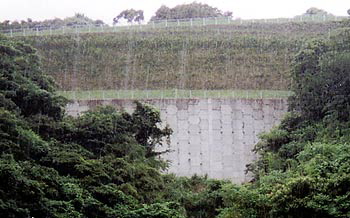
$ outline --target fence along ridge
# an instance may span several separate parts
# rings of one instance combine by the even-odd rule
[[[227,25],[231,24],[242,25],[246,25],[260,23],[264,23],[275,24],[293,22],[316,22],[339,21],[347,17],[340,17],[336,16],[332,17],[324,15],[322,16],[317,16],[303,17],[303,16],[291,18],[280,18],[258,19],[234,19],[234,20],[229,17],[216,17],[198,18],[176,19],[170,19],[149,21],[148,23],[137,23],[122,25],[112,25],[114,26],[93,24],[83,25],[59,26],[38,26],[30,28],[4,29],[0,30],[0,33],[11,37],[16,36],[28,36],[51,35],[56,35],[72,33],[92,33],[115,32],[119,30],[128,30],[132,28],[137,29],[151,28],[178,27],[204,26],[211,25]]]

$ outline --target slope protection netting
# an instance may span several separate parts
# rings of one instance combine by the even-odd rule
[[[60,88],[68,96],[72,98],[85,96],[80,98],[121,97],[125,96],[139,98],[154,96],[155,97],[214,97],[290,95],[282,90],[289,90],[291,82],[289,74],[292,60],[306,38],[315,37],[328,37],[330,31],[341,24],[334,22],[307,23],[249,23],[224,25],[176,26],[164,28],[133,28],[101,33],[70,33],[54,35],[40,35],[19,37],[37,48],[42,58],[43,70],[54,77]],[[248,92],[232,91],[233,90],[270,90],[257,93],[253,91]],[[271,90],[280,90],[272,95]]]

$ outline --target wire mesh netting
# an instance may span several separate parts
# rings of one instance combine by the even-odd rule
[[[152,22],[144,25],[118,26],[111,27],[105,26],[83,26],[35,29],[31,29],[7,32],[8,35],[16,36],[37,48],[42,58],[43,71],[54,77],[63,95],[72,98],[86,99],[93,98],[150,98],[237,97],[251,98],[268,97],[286,97],[290,95],[289,89],[291,84],[290,71],[290,64],[306,38],[315,37],[329,37],[330,32],[341,25],[339,22],[330,22],[321,20],[310,22],[286,19],[256,20],[251,21],[212,18],[202,19],[172,20]]]

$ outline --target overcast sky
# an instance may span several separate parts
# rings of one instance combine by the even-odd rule
[[[87,16],[94,19],[100,19],[111,25],[113,17],[119,14],[122,10],[131,8],[144,10],[146,21],[150,18],[161,5],[165,5],[169,7],[173,7],[179,4],[194,2],[192,0],[126,0],[39,0],[0,0],[0,21],[9,20],[25,20],[28,18],[35,20],[41,20],[55,18],[63,18],[68,16],[72,16],[76,13],[83,13]],[[265,18],[292,17],[304,13],[309,7],[316,7],[327,11],[335,15],[347,16],[347,11],[350,7],[350,0],[200,0],[196,2],[206,3],[223,11],[232,11],[234,18],[250,19],[251,18]]]

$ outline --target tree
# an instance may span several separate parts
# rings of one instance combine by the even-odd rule
[[[134,114],[119,112],[111,107],[104,107],[88,112],[77,118],[65,117],[63,111],[66,100],[55,93],[55,87],[53,80],[43,74],[40,65],[40,60],[33,48],[20,42],[0,36],[0,181],[0,214],[4,217],[102,217],[106,218],[119,217],[160,217],[183,217],[178,204],[162,197],[165,183],[160,168],[166,165],[163,161],[149,154],[156,143],[160,143],[163,137],[169,137],[170,132],[168,128],[161,129],[159,113],[152,108],[138,104]]]
[[[53,93],[56,85],[51,77],[43,75],[40,68],[40,59],[36,54],[36,50],[29,46],[16,42],[9,41],[4,38],[0,37],[0,53],[1,57],[0,62],[1,69],[0,76],[0,96],[4,96],[11,104],[16,106],[18,112],[22,115],[26,117],[39,114],[43,115],[47,115],[56,119],[60,119],[63,115],[64,112],[63,107],[66,102],[65,99]]]
[[[184,19],[195,18],[216,17],[232,17],[232,12],[226,11],[228,12],[223,12],[217,8],[209,6],[210,5],[195,2],[188,4],[184,4],[178,5],[173,8],[167,8],[169,7],[163,5],[157,10],[155,16],[151,17],[151,21],[157,20],[170,19]]]
[[[144,14],[143,10],[128,9],[123,11],[120,14],[114,18],[113,19],[113,24],[116,24],[120,22],[120,19],[124,19],[129,23],[135,22],[139,23],[143,21],[144,19]]]
[[[38,31],[39,30],[43,28],[58,28],[64,26],[72,26],[79,25],[77,26],[92,25],[98,25],[96,26],[107,25],[101,20],[94,20],[88,17],[81,13],[76,13],[74,16],[65,18],[63,20],[59,18],[49,19],[41,21],[34,21],[30,18],[27,18],[27,21],[23,20],[19,23],[16,21],[5,21],[2,23],[0,23],[0,29],[6,29],[25,28],[38,28]]]
[[[76,13],[74,16],[65,18],[64,21],[64,23],[68,26],[73,26],[77,25],[81,26],[82,25],[87,25],[92,24],[95,22],[90,18],[81,13]]]
[[[153,20],[159,20],[170,19],[171,17],[171,9],[164,5],[162,5],[156,12],[155,16],[150,19]]]
[[[325,20],[333,20],[336,16],[322,9],[316,8],[317,7],[312,7],[308,9],[307,8],[306,12],[300,15],[298,15],[294,17],[295,19],[310,20],[320,20],[318,21]]]
[[[327,15],[328,13],[327,11],[320,9],[319,9],[315,7],[312,7],[308,9],[304,14],[305,15],[311,15],[309,16],[316,15]]]
[[[295,95],[291,100],[291,108],[301,112],[303,116],[313,120],[318,120],[323,118],[328,115],[335,115],[334,119],[349,120],[350,116],[350,54],[349,52],[350,44],[349,38],[350,34],[350,28],[344,28],[333,35],[329,41],[319,40],[310,40],[297,55],[294,62],[292,74],[295,82],[293,90]]]
[[[350,15],[350,9],[347,10],[348,15]]]

